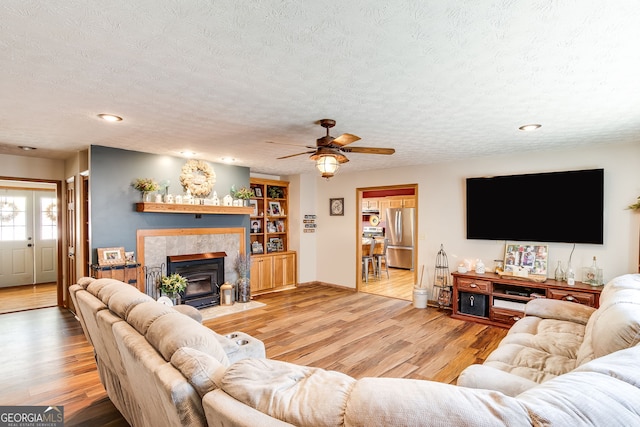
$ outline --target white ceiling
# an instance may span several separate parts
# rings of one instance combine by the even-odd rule
[[[395,147],[394,156],[347,154],[351,161],[342,168],[351,171],[420,164],[489,155],[613,143],[640,142],[640,3],[636,0],[609,2],[596,1],[434,0],[351,1],[111,0],[106,2],[2,0],[0,10],[0,152],[63,158],[92,144],[174,156],[187,149],[214,163],[227,155],[256,172],[283,175],[314,171],[313,163],[304,155],[280,161],[275,158],[303,151],[326,131],[314,122],[325,117],[337,120],[332,136],[348,132],[363,138],[352,146]],[[125,121],[111,125],[95,117],[101,112],[122,115]],[[540,122],[544,127],[533,133],[519,132],[518,125]],[[16,150],[20,144],[39,148],[30,154]],[[274,145],[266,141],[300,146]]]

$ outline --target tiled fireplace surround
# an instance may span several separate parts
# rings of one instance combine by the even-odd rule
[[[158,267],[167,263],[167,256],[197,254],[216,252],[226,252],[225,263],[225,280],[231,283],[235,283],[237,279],[237,273],[234,266],[239,253],[245,253],[246,229],[241,227],[233,228],[195,228],[173,229],[142,229],[137,231],[137,247],[138,261],[141,267]],[[145,278],[142,268],[138,282],[140,290],[144,292],[145,286]]]

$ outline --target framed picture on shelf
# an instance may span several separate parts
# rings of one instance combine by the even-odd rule
[[[262,254],[263,252],[263,245],[258,241],[253,241],[251,245],[251,253],[254,254]]]
[[[111,265],[119,265],[124,264],[126,259],[125,254],[124,247],[113,247],[111,248],[97,248],[98,259],[98,263],[100,266]]]
[[[268,202],[269,207],[270,215],[274,216],[278,216],[282,215],[281,207],[280,202],[276,201],[269,201],[269,204]]]
[[[249,200],[249,204],[253,209],[253,213],[252,211],[251,216],[258,216],[258,204],[257,200]]]
[[[277,232],[281,233],[285,232],[285,224],[283,220],[277,220],[276,223],[276,228]]]
[[[274,252],[284,251],[283,243],[282,239],[278,237],[274,237],[269,239],[269,242],[272,246]]]
[[[513,273],[522,269],[527,270],[528,274],[546,276],[548,265],[548,245],[518,244],[507,244],[505,248],[504,271],[508,273]]]
[[[254,187],[253,190],[256,197],[259,198],[263,197],[262,189],[259,187]]]
[[[262,232],[261,221],[259,220],[251,220],[251,233],[260,233]]]
[[[275,221],[269,221],[267,224],[267,232],[270,233],[275,233],[277,232],[277,228],[276,223]]]

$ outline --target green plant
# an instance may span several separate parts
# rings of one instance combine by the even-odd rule
[[[174,296],[183,292],[186,288],[188,283],[187,279],[176,273],[169,276],[162,276],[159,283],[159,288],[161,292],[169,296]]]
[[[267,189],[268,194],[270,198],[282,198],[284,197],[284,193],[282,188],[273,186],[269,186]]]
[[[638,196],[637,201],[637,202],[628,206],[627,209],[635,210],[639,210],[640,208],[640,196]]]
[[[132,184],[135,189],[144,193],[156,191],[159,189],[158,183],[154,180],[150,178],[138,178]]]
[[[231,194],[233,198],[238,199],[249,199],[253,197],[254,197],[254,193],[252,189],[251,188],[243,187],[236,191],[234,186],[233,188],[233,185],[231,189]]]

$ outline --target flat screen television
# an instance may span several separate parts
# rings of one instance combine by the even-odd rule
[[[466,178],[466,225],[467,239],[528,241],[535,242],[553,242],[603,244],[604,202],[604,169],[599,169],[488,177]]]

